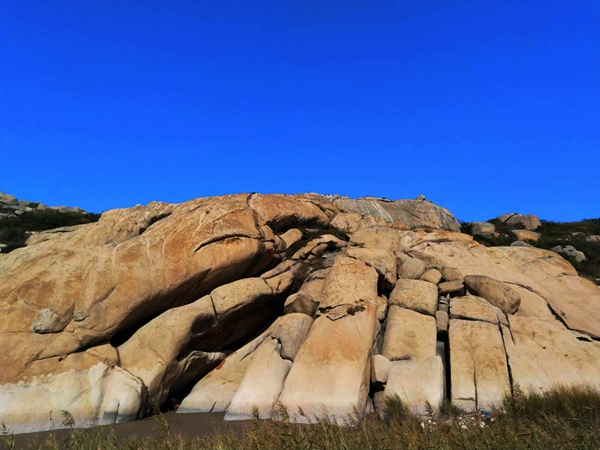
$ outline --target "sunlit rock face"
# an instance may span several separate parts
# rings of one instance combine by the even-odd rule
[[[293,422],[312,422],[325,415],[339,423],[364,416],[375,395],[398,395],[419,414],[448,398],[465,409],[489,408],[515,385],[541,391],[557,384],[600,384],[600,289],[582,277],[559,254],[530,247],[484,247],[463,233],[450,211],[422,200],[347,199],[338,196],[241,194],[192,200],[181,204],[154,203],[104,213],[99,222],[37,235],[27,246],[0,257],[0,421],[8,431],[21,433],[60,428],[72,420],[78,426],[123,422],[145,417],[152,403],[181,403],[178,412],[225,412],[226,421],[250,418],[256,406],[260,417],[278,419],[284,411]]]

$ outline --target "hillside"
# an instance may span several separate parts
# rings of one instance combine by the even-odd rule
[[[283,406],[290,423],[314,423],[325,414],[330,423],[359,423],[373,412],[385,417],[386,399],[398,397],[413,414],[426,418],[450,405],[471,416],[489,412],[520,389],[539,395],[561,386],[600,386],[600,288],[581,276],[561,253],[527,245],[526,239],[542,243],[545,239],[580,238],[593,244],[596,222],[588,220],[576,226],[587,234],[573,236],[573,227],[540,222],[535,216],[500,215],[497,223],[470,224],[469,234],[461,233],[461,225],[448,209],[420,200],[355,199],[315,194],[293,195],[240,194],[196,199],[179,204],[158,202],[104,212],[96,222],[39,232],[29,237],[26,246],[0,256],[0,368],[0,421],[9,432],[26,433],[65,427],[56,414],[68,414],[70,426],[84,427],[133,421],[148,416],[154,404],[181,413],[223,413],[225,420],[272,419]],[[504,246],[491,246],[512,234],[523,240]],[[560,251],[582,259],[562,241]]]
[[[61,206],[49,207],[41,202],[29,202],[25,200],[19,200],[14,196],[6,194],[0,192],[0,253],[8,253],[17,248],[24,247],[28,238],[32,233],[95,222],[99,219],[100,215],[86,212],[80,208]]]
[[[500,220],[501,216],[484,222],[461,223],[461,232],[472,235],[476,241],[488,247],[503,246],[518,246],[529,245],[535,247],[558,252],[573,265],[579,274],[600,285],[600,218],[594,219],[586,219],[576,222],[556,222],[541,220],[537,221],[536,225],[527,230],[524,224],[517,221],[509,223]]]

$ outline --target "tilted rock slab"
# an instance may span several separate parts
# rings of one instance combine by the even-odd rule
[[[476,296],[482,297],[493,305],[499,307],[505,314],[513,314],[518,310],[521,301],[520,296],[516,291],[506,284],[490,277],[479,275],[467,275],[464,280],[466,286],[469,292]]]
[[[289,283],[274,283],[280,287],[281,292],[272,289],[264,279],[256,277],[239,280],[217,288],[192,304],[172,309],[164,313],[138,330],[128,341],[118,348],[121,366],[142,380],[149,391],[152,400],[162,405],[171,390],[182,387],[207,373],[226,357],[220,350],[239,344],[258,332],[265,320],[275,315],[280,308],[284,298],[282,294],[289,287]],[[286,272],[282,272],[279,277],[285,277]]]
[[[508,325],[506,317],[502,311],[497,307],[494,306],[484,299],[476,296],[467,296],[465,297],[456,297],[451,300],[450,307],[450,317],[456,319],[477,320],[491,323],[497,325],[501,323]]]
[[[65,400],[54,400],[61,392],[43,386],[52,382],[48,376],[60,375],[61,384],[79,385],[80,371],[88,371],[104,359],[90,356],[84,365],[75,365],[68,356],[87,348],[94,349],[110,341],[123,350],[124,362],[118,355],[109,362],[110,367],[124,364],[147,381],[153,398],[162,400],[172,388],[198,377],[224,357],[219,350],[237,345],[271,318],[261,305],[256,304],[256,315],[236,313],[236,301],[230,309],[227,295],[211,306],[204,300],[177,334],[176,313],[168,310],[192,303],[219,287],[242,278],[255,277],[278,260],[287,243],[272,231],[296,223],[323,227],[330,219],[312,200],[287,196],[263,196],[255,194],[196,199],[179,205],[157,203],[104,213],[99,222],[75,227],[62,233],[48,233],[33,244],[4,256],[0,261],[0,340],[5,350],[0,355],[0,386],[7,392],[21,392],[19,383],[42,383],[34,403],[18,402],[0,404],[0,416],[27,417],[32,405],[45,421],[31,427],[12,421],[14,430],[23,425],[29,432],[56,427],[56,420],[49,421],[54,402],[69,405],[69,393],[65,391]],[[291,269],[261,281],[269,292],[280,290],[294,278]],[[164,343],[156,342],[152,329],[160,330],[159,322],[175,331]],[[77,417],[78,423],[97,423],[94,409],[87,408],[86,416]],[[110,386],[97,384],[98,398],[111,398]],[[147,405],[141,405],[135,414],[125,414],[134,419]],[[142,356],[135,354],[147,347],[148,351]],[[202,342],[191,342],[200,333]],[[234,333],[227,340],[227,329]],[[149,401],[138,394],[138,401]],[[282,294],[280,308],[286,298]]]
[[[208,293],[218,286],[241,278],[260,274],[286,246],[269,227],[296,220],[323,224],[328,222],[327,216],[312,203],[283,196],[235,195],[194,200],[180,205],[153,203],[148,206],[105,212],[98,223],[81,226],[76,230],[10,253],[0,261],[0,341],[6,341],[5,350],[0,357],[0,381],[22,380],[31,362],[55,356],[62,356],[110,339],[119,331],[136,325],[167,309],[189,303]],[[148,227],[151,218],[169,215]],[[140,229],[149,227],[141,235]]]
[[[225,415],[225,420],[247,420],[251,418],[255,407],[259,410],[259,418],[272,418],[276,410],[276,403],[283,387],[284,382],[300,347],[304,341],[313,323],[313,319],[302,313],[294,313],[278,318],[270,329],[270,339],[265,340],[256,351],[240,385],[234,395]]]
[[[428,202],[416,200],[406,200],[388,201],[376,199],[340,199],[333,202],[336,207],[341,211],[345,213],[356,213],[376,217],[380,217],[389,223],[398,223],[405,224],[411,228],[432,228],[453,231],[460,231],[460,224],[448,210]]]
[[[98,362],[88,368],[77,370],[73,368],[67,372],[42,376],[34,381],[0,385],[0,422],[7,429],[16,434],[63,428],[67,426],[86,427],[131,421],[143,417],[149,405],[146,390],[143,382],[123,369]],[[72,364],[77,365],[81,360]]]
[[[260,344],[270,337],[271,332],[267,331],[230,355],[207,375],[199,381],[181,403],[176,413],[213,412],[224,412],[230,404],[233,397],[245,375],[253,357],[253,353]]]
[[[600,384],[600,347],[596,346],[594,342],[586,336],[569,330],[557,319],[546,320],[509,316],[509,327],[503,325],[502,329],[512,375],[514,382],[526,391],[542,392],[558,385],[586,385],[598,388]]]
[[[305,342],[300,349],[286,380],[279,401],[286,407],[293,422],[313,422],[319,417],[328,416],[336,422],[343,423],[356,411],[364,415],[369,388],[371,353],[378,323],[376,311],[378,273],[363,262],[343,256],[339,256],[327,277],[319,310],[321,315],[316,319]]]

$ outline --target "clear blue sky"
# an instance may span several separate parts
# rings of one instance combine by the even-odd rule
[[[79,206],[95,212],[157,200],[178,202],[197,197],[243,192],[282,193],[315,192],[407,198],[421,194],[451,210],[461,220],[487,219],[511,211],[536,214],[551,221],[600,217],[600,1],[580,0],[300,1],[21,0],[0,2],[0,190],[31,201]]]

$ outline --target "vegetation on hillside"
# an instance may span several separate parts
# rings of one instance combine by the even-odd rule
[[[526,241],[533,246],[549,250],[557,246],[571,245],[585,254],[587,261],[579,262],[567,255],[561,255],[571,263],[580,275],[600,285],[600,242],[591,242],[585,239],[591,235],[600,235],[600,219],[587,219],[577,222],[566,222],[562,223],[541,220],[541,226],[534,231],[542,236],[536,241]],[[485,246],[508,246],[518,240],[512,230],[517,228],[494,219],[488,221],[496,226],[497,237],[475,235],[474,239]],[[468,223],[461,226],[461,231],[469,233]]]
[[[426,419],[415,417],[397,397],[387,400],[387,418],[383,421],[376,413],[370,414],[363,422],[354,421],[353,426],[339,426],[324,418],[314,425],[290,424],[285,411],[281,412],[280,421],[258,420],[258,411],[241,438],[233,433],[205,437],[192,440],[184,436],[171,436],[169,426],[161,415],[155,417],[162,432],[160,437],[119,439],[110,427],[98,427],[93,430],[73,430],[68,439],[60,441],[51,433],[45,442],[24,444],[24,440],[10,437],[0,438],[6,449],[17,448],[14,443],[19,442],[18,448],[59,450],[58,449],[94,449],[115,450],[119,449],[182,450],[210,449],[231,450],[260,449],[270,450],[291,449],[305,450],[314,449],[332,450],[343,449],[369,450],[390,449],[511,449],[600,449],[600,393],[594,388],[558,388],[543,394],[526,394],[518,388],[496,408],[489,412],[469,414],[449,404]]]
[[[83,213],[75,212],[61,212],[49,209],[50,210],[39,210],[29,211],[17,216],[0,218],[0,243],[8,245],[2,249],[2,253],[7,253],[17,248],[23,247],[28,237],[28,232],[38,232],[68,226],[97,222],[100,218],[100,214]],[[0,212],[12,212],[12,210],[5,211],[1,210]]]

